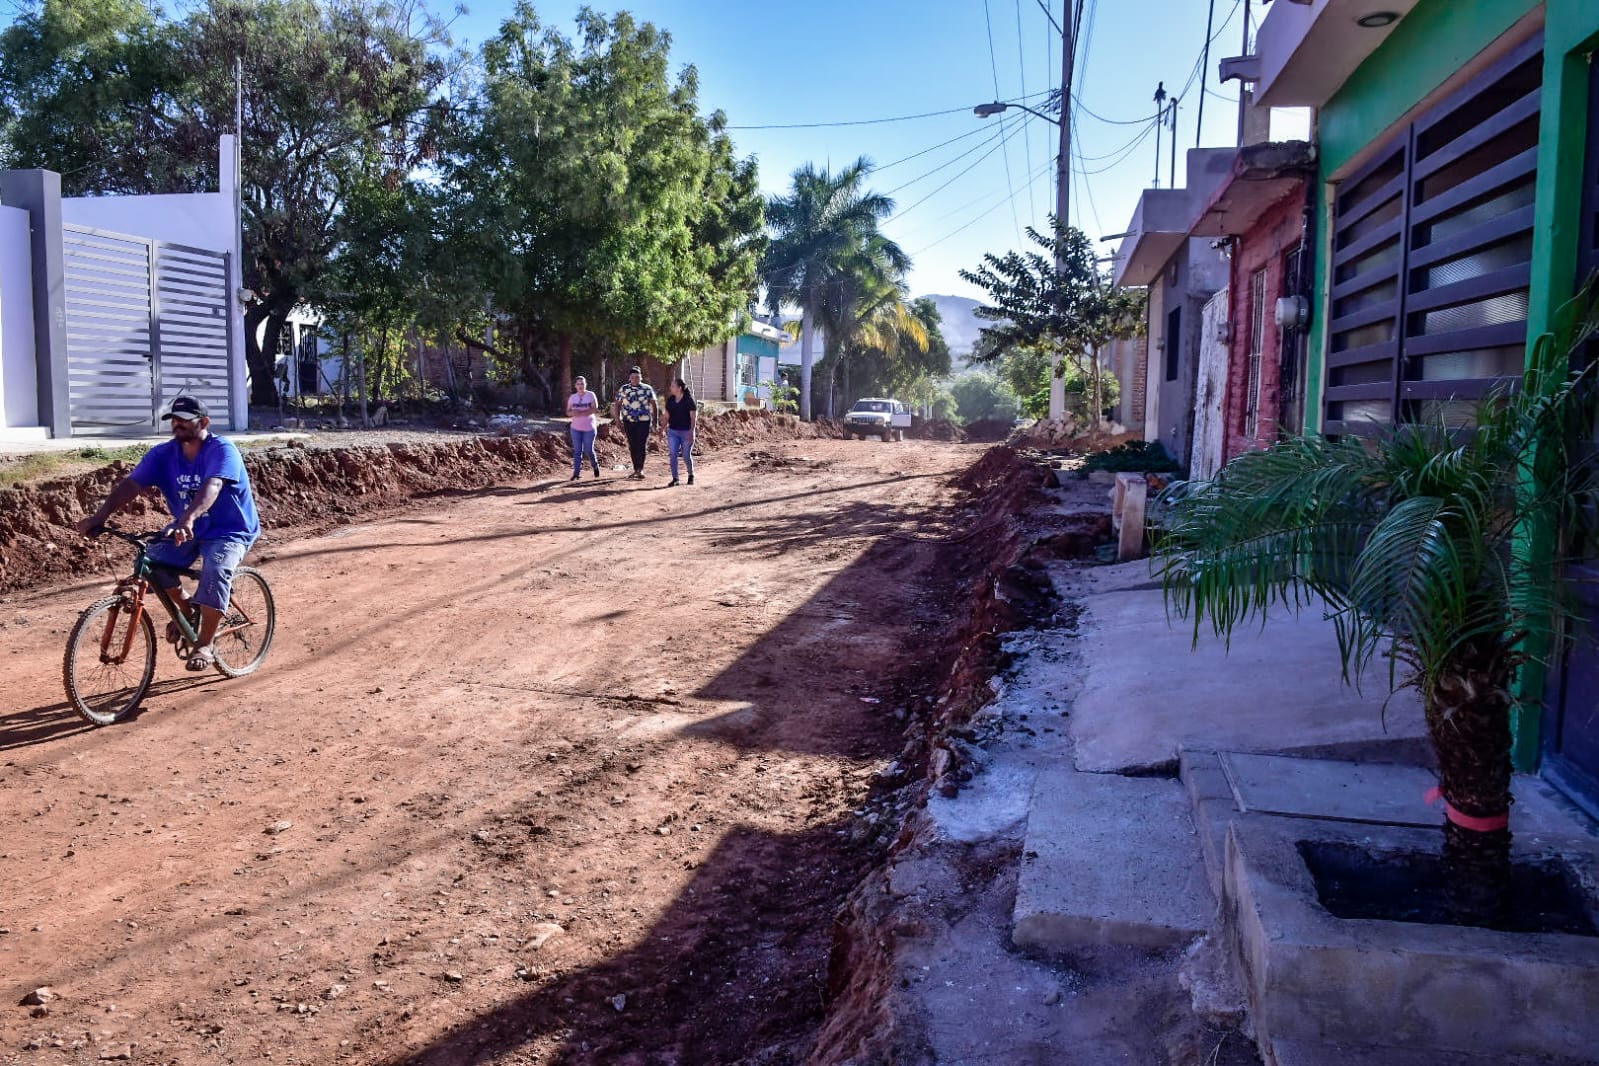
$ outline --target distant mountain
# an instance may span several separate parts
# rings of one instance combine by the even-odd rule
[[[951,350],[952,358],[957,373],[964,368],[967,359],[979,338],[980,332],[988,323],[974,315],[975,308],[983,305],[979,301],[962,296],[933,294],[929,297],[935,302],[942,318],[942,332]]]

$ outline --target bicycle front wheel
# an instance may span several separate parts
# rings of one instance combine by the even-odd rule
[[[68,699],[75,711],[93,725],[110,725],[134,710],[142,700],[154,676],[157,645],[153,623],[148,612],[140,609],[136,617],[121,597],[113,596],[95,603],[81,614],[68,636],[62,672]]]
[[[229,678],[244,676],[257,670],[268,656],[275,628],[275,606],[270,587],[262,574],[252,568],[240,567],[234,576],[229,607],[223,618],[213,644],[217,669]]]

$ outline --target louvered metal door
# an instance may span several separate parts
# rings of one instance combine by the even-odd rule
[[[67,224],[63,229],[65,302],[71,430],[74,436],[140,436],[158,432],[160,409],[180,392],[196,395],[208,405],[215,429],[229,430],[231,325],[228,296],[229,262],[226,254]]]
[[[1363,169],[1342,184],[1335,202],[1324,430],[1330,434],[1371,432],[1380,424],[1442,416],[1454,424],[1470,423],[1476,401],[1519,377],[1524,367],[1542,64],[1540,37],[1524,43],[1386,143]]]
[[[70,416],[72,435],[143,435],[153,432],[156,417],[152,267],[148,241],[66,226],[63,233],[65,298]]]

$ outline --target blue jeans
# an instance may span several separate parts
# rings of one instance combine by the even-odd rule
[[[595,450],[596,430],[581,430],[573,428],[571,432],[573,450],[574,478],[581,474],[583,461],[585,457],[589,460],[596,476],[600,472]]]
[[[197,559],[201,562],[201,575],[196,592],[190,598],[192,602],[224,612],[230,602],[232,578],[253,542],[225,539],[212,540],[190,540],[179,546],[166,539],[151,544],[147,553],[154,570],[153,577],[165,588],[175,587],[179,582],[176,572],[192,567]]]
[[[685,461],[687,474],[691,479],[695,473],[692,453],[694,430],[667,429],[670,471],[673,480],[678,480],[678,462],[680,451]]]

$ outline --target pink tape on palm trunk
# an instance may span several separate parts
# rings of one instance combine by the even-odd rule
[[[1489,817],[1476,817],[1460,811],[1444,799],[1444,811],[1447,819],[1458,826],[1477,832],[1493,832],[1507,829],[1509,824],[1509,811],[1503,814]],[[1424,795],[1424,800],[1430,807],[1443,798],[1440,789],[1434,785]]]

